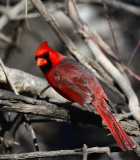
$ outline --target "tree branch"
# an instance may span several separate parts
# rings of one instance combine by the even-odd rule
[[[0,21],[0,32],[4,26],[9,22],[10,18],[10,17],[14,17],[22,11],[23,11],[25,7],[24,3],[25,5],[25,1],[23,0],[21,0],[19,3],[10,9],[8,11],[8,15],[4,14],[1,16]]]
[[[24,153],[14,154],[0,155],[0,159],[21,159],[36,158],[48,158],[52,157],[65,156],[83,155],[83,148],[79,148],[81,149],[69,150],[62,150],[56,151],[40,152],[36,152]],[[105,153],[109,155],[110,155],[110,151],[109,147],[94,147],[90,148],[87,148],[87,150],[88,154],[95,153]]]
[[[18,96],[16,95],[9,94],[5,92],[4,94],[0,94],[0,110],[3,111],[10,112],[14,112],[30,114],[46,116],[52,121],[67,122],[88,124],[92,124],[101,127],[103,126],[106,130],[107,129],[105,124],[100,117],[96,111],[95,114],[82,110],[80,106],[81,105],[75,104],[76,105],[71,105],[63,103],[52,103],[41,100],[38,100],[31,98],[19,95]],[[115,117],[121,125],[125,130],[125,131],[131,135],[134,135],[139,136],[140,134],[138,124],[133,120],[129,120],[129,117],[131,117],[131,114],[129,113],[125,114],[115,114]],[[124,121],[125,123],[122,122]]]
[[[105,4],[110,8],[117,9],[115,10],[120,10],[126,12],[130,14],[132,14],[136,16],[140,16],[140,7],[128,4],[128,3],[123,2],[115,0],[105,0]],[[100,5],[102,6],[102,0],[77,0],[77,3],[91,4],[89,5],[93,4]]]
[[[44,89],[48,87],[48,84],[46,80],[32,75],[24,72],[17,69],[13,69],[6,67],[6,69],[14,84],[16,88],[19,93],[27,93],[27,95],[35,96],[39,96]],[[9,88],[10,90],[10,86],[7,85],[7,80],[0,66],[0,82],[2,86],[2,88]]]

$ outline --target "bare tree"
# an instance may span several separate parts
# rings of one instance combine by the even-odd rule
[[[40,70],[35,66],[34,53],[41,42],[46,41],[55,49],[65,54],[70,55],[90,70],[103,85],[108,95],[110,105],[114,116],[131,138],[135,145],[134,154],[129,156],[135,158],[139,158],[140,154],[139,149],[139,139],[140,133],[139,129],[140,117],[140,112],[138,96],[140,76],[139,78],[137,69],[139,66],[136,57],[138,57],[137,53],[139,49],[140,43],[138,36],[140,9],[139,2],[135,1],[132,3],[120,1],[98,0],[76,0],[57,1],[23,0],[19,1],[15,0],[0,1],[0,48],[0,83],[1,87],[0,94],[0,148],[1,152],[0,159],[15,159],[38,158],[50,158],[57,157],[58,159],[66,156],[72,159],[77,159],[81,158],[84,160],[91,158],[87,155],[95,156],[94,153],[103,153],[100,155],[104,155],[112,156],[114,152],[121,152],[121,149],[116,145],[112,145],[113,141],[111,135],[107,138],[105,133],[100,133],[101,129],[96,129],[97,134],[93,134],[94,125],[107,130],[106,125],[95,110],[95,114],[89,112],[82,109],[81,106],[75,103],[71,104],[65,99],[59,95],[52,89],[44,78],[38,78],[42,76]],[[82,140],[82,132],[78,138],[81,143],[76,143],[71,139],[61,145],[55,143],[61,143],[56,141],[61,141],[58,136],[64,132],[66,136],[70,132],[65,128],[60,130],[62,124],[69,126],[69,124],[78,126],[82,125],[83,128],[88,126],[93,128],[91,131],[92,136],[87,133],[84,136],[84,140]],[[126,46],[122,49],[123,43],[126,39],[122,40],[125,36],[127,30],[127,37],[130,37],[129,32],[133,30],[133,43],[127,40],[130,44]],[[131,29],[124,29],[122,25],[130,27],[130,24],[126,25],[123,18],[129,17],[127,21],[136,24]],[[119,22],[119,35],[121,32],[121,37],[116,35],[117,22]],[[104,27],[108,26],[111,35],[106,35]],[[95,22],[98,27],[94,28],[94,24],[90,23],[91,19]],[[88,17],[87,13],[90,9],[90,20],[87,21]],[[98,23],[102,18],[104,21],[101,26]],[[101,142],[91,146],[90,142]],[[134,51],[131,51],[130,45],[135,48]],[[55,145],[48,145],[51,140]],[[84,12],[86,19],[81,18]],[[122,51],[126,49],[126,53],[122,55]],[[111,37],[112,44],[107,40]],[[71,143],[72,140],[73,145],[67,144],[67,142]],[[124,153],[126,157],[129,153]],[[112,18],[108,18],[108,14]],[[80,7],[83,8],[81,12]],[[109,45],[105,42],[108,41]],[[133,88],[137,85],[136,89]],[[112,26],[112,20],[114,23]],[[133,87],[131,84],[133,81]],[[76,149],[70,149],[71,147]]]

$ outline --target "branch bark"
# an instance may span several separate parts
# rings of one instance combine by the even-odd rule
[[[13,69],[6,67],[6,69],[14,84],[16,88],[19,93],[27,93],[27,95],[35,96],[39,96],[44,89],[48,87],[48,84],[46,80],[29,74],[24,72],[17,69]],[[10,90],[10,86],[7,86],[7,81],[6,77],[3,72],[1,66],[0,68],[0,82],[2,86],[2,88],[9,88]]]
[[[36,152],[24,153],[4,155],[0,155],[0,159],[21,159],[36,158],[48,158],[52,157],[67,156],[82,155],[83,155],[83,148],[79,149],[71,150],[62,150],[56,151],[40,152]],[[105,153],[109,155],[110,153],[110,151],[109,147],[94,147],[90,148],[87,148],[87,150],[88,154],[95,153]]]
[[[8,14],[7,15],[5,14],[2,15],[0,19],[0,32],[4,26],[9,22],[10,18],[11,16],[11,18],[14,17],[22,11],[23,11],[25,7],[24,3],[25,5],[25,1],[23,0],[21,0],[17,5],[8,10]]]
[[[129,4],[124,2],[112,0],[105,0],[106,5],[110,8],[112,8],[117,10],[121,10],[130,14],[132,14],[136,16],[140,16],[140,7],[132,5]],[[102,4],[102,0],[77,0],[78,3],[91,4],[103,5]]]
[[[19,95],[9,94],[5,92],[6,93],[0,94],[0,110],[3,111],[10,112],[14,112],[30,114],[38,115],[47,116],[49,120],[53,121],[77,123],[90,124],[97,125],[95,126],[101,127],[103,126],[106,130],[106,126],[105,124],[100,117],[96,111],[95,114],[82,110],[80,107],[80,105],[76,104],[71,105],[63,103],[55,103],[47,102],[42,100],[38,100],[31,98]],[[125,114],[115,114],[115,117],[121,125],[125,130],[125,131],[131,135],[140,136],[139,128],[137,123],[133,120],[129,120],[129,117],[131,117],[131,114],[129,113]]]

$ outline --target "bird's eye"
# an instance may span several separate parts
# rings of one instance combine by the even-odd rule
[[[48,60],[49,54],[49,52],[47,52],[42,55],[38,57]]]
[[[45,58],[48,58],[49,56],[49,52],[46,52],[44,55]]]
[[[47,52],[43,55],[42,56],[43,58],[47,60],[48,60],[49,56],[49,52]]]

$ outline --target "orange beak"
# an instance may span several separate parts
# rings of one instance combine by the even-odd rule
[[[47,64],[47,60],[46,60],[42,58],[37,58],[37,66],[40,66],[38,67],[43,66]]]

